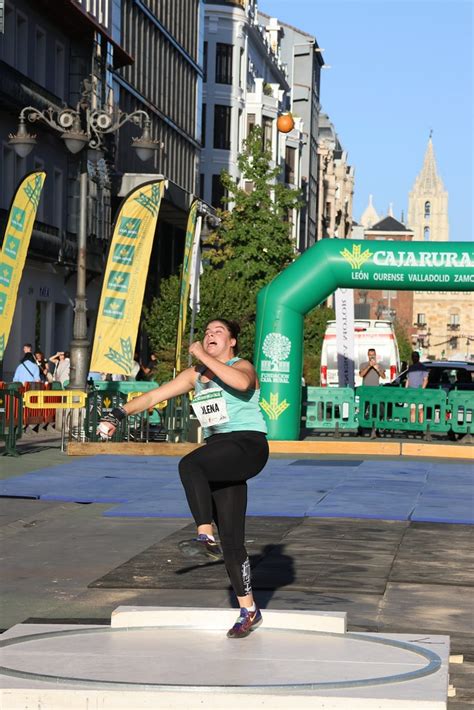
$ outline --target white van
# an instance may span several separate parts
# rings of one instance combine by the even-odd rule
[[[359,370],[362,363],[367,361],[367,352],[369,348],[375,348],[377,356],[377,360],[385,370],[386,378],[383,382],[390,382],[396,377],[400,369],[400,363],[398,346],[392,322],[383,320],[354,320],[354,364],[355,386],[361,385],[362,381],[359,375]],[[323,342],[321,357],[320,380],[321,386],[338,387],[337,351],[336,346],[336,321],[328,321],[327,327]]]

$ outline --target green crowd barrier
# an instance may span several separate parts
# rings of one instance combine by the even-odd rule
[[[450,428],[450,422],[448,417],[447,400],[445,391],[441,389],[437,390],[391,387],[372,387],[362,386],[355,389],[359,427],[384,430],[419,431],[428,432],[447,433]]]
[[[130,395],[147,392],[154,389],[159,385],[155,382],[141,381],[94,381],[89,392],[85,422],[85,433],[89,441],[100,441],[97,430],[100,419],[114,408],[125,404],[129,401]],[[166,436],[163,425],[164,414],[162,409],[154,408],[151,413],[147,411],[128,417],[114,433],[112,440],[118,442],[131,439],[150,440],[150,427],[163,428],[157,437],[164,440]]]
[[[4,386],[0,391],[0,441],[5,441],[5,447],[4,456],[19,456],[16,446],[17,441],[21,438],[23,429],[23,406],[21,388],[21,383],[13,383]]]
[[[470,435],[474,432],[473,423],[474,401],[474,391],[454,390],[448,394],[448,404],[450,415],[450,423],[452,431],[457,434]]]
[[[337,436],[340,430],[358,430],[358,423],[356,417],[354,395],[352,388],[332,388],[307,386],[304,404],[304,415],[306,428],[318,430],[334,430]]]

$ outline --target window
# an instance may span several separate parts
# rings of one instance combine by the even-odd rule
[[[256,123],[256,115],[254,114],[247,114],[247,138],[254,127]]]
[[[201,132],[201,141],[202,147],[205,147],[206,135],[206,112],[207,106],[204,102],[202,105]]]
[[[424,241],[429,241],[430,239],[430,229],[427,225],[426,227],[425,225],[423,234],[424,238]]]
[[[390,298],[391,299],[395,299],[397,294],[397,292],[393,290],[383,290],[382,293],[382,298],[386,299]]]
[[[7,64],[14,65],[15,61],[15,29],[14,31],[15,23],[14,10],[7,4],[4,11],[4,31],[2,39],[3,50],[2,57]]]
[[[272,151],[273,120],[267,117],[263,117],[263,133],[262,131],[263,145],[264,149]]]
[[[43,86],[45,85],[46,73],[46,34],[40,27],[36,27],[35,36],[35,45],[34,68],[34,77],[37,82]]]
[[[199,185],[199,195],[201,199],[205,199],[205,194],[204,196],[205,188],[205,174],[201,172],[200,176]]]
[[[426,324],[426,318],[424,313],[419,313],[417,314],[417,318],[416,325],[420,327],[427,325]]]
[[[203,53],[203,81],[207,83],[207,78],[208,56],[208,42],[206,41],[204,42]]]
[[[56,41],[55,48],[54,79],[54,94],[62,98],[64,97],[65,85],[65,51],[64,46],[60,43]]]
[[[224,207],[222,200],[223,197],[226,197],[227,192],[222,184],[221,180],[220,175],[212,175],[212,190],[211,203],[213,207],[220,208]]]
[[[244,83],[244,70],[245,66],[244,59],[244,48],[240,48],[239,65],[239,87],[243,89]]]
[[[15,54],[15,65],[18,70],[24,74],[27,74],[28,62],[28,25],[26,16],[20,14],[17,9],[16,18],[16,31]]]
[[[431,206],[429,201],[426,201],[424,207],[424,215],[425,219],[429,219],[431,214]]]
[[[460,318],[459,314],[455,313],[450,313],[449,318],[449,325],[452,327],[458,327],[460,324]]]
[[[61,230],[63,226],[63,175],[62,171],[58,169],[54,169],[53,178],[53,199],[52,203],[53,215],[53,225]]]
[[[36,218],[38,221],[45,222],[45,209],[46,195],[44,191],[39,202],[36,214]],[[34,158],[34,171],[45,171],[45,166],[44,161],[38,158]],[[46,190],[48,187],[47,183],[45,183]]]
[[[214,110],[214,148],[229,150],[230,148],[231,111],[231,106],[215,105]]]
[[[287,146],[285,152],[285,182],[288,184],[295,184],[295,167],[296,153],[296,149]]]
[[[233,45],[222,43],[216,43],[215,79],[216,83],[227,84],[232,84],[232,61]]]

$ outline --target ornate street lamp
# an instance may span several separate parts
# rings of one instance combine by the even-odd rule
[[[129,114],[104,108],[97,109],[93,107],[94,99],[94,83],[92,78],[83,82],[83,92],[75,109],[67,108],[60,109],[50,106],[42,111],[30,106],[25,107],[20,111],[18,133],[9,136],[9,143],[19,157],[26,157],[31,151],[36,143],[36,136],[28,133],[25,121],[44,123],[52,129],[60,134],[68,150],[73,154],[77,154],[86,146],[93,150],[100,150],[103,146],[103,135],[116,133],[126,123],[134,123],[142,128],[142,135],[138,138],[133,138],[131,146],[140,160],[145,161],[153,157],[160,146],[159,142],[151,138],[151,119],[146,111],[138,110]],[[74,312],[73,339],[70,346],[71,358],[71,369],[70,388],[83,390],[86,384],[89,361],[89,342],[87,337],[86,302],[87,191],[88,177],[87,170],[81,167],[80,182],[80,204],[77,249],[77,281]]]

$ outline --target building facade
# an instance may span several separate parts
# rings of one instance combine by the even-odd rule
[[[22,342],[31,342],[47,354],[68,349],[72,334],[77,256],[77,237],[79,218],[79,174],[87,164],[87,316],[90,341],[92,338],[113,217],[123,196],[123,184],[134,185],[159,173],[170,180],[162,205],[147,283],[146,299],[158,294],[159,278],[175,271],[182,259],[187,213],[196,190],[200,149],[200,108],[202,85],[202,2],[198,0],[165,0],[145,2],[135,0],[5,0],[5,32],[0,35],[0,129],[2,138],[0,168],[0,231],[3,236],[10,202],[17,183],[29,171],[42,168],[47,176],[18,297],[14,321],[3,363],[3,378],[9,380],[19,360]],[[8,143],[8,135],[16,130],[20,110],[27,105],[42,111],[49,106],[58,109],[66,105],[75,108],[84,89],[84,79],[89,81],[91,100],[96,107],[107,107],[113,117],[140,109],[146,110],[152,119],[152,135],[162,146],[152,162],[140,163],[130,147],[132,137],[139,137],[140,128],[130,123],[106,138],[102,156],[83,153],[71,156],[59,135],[38,121],[34,127],[38,142],[28,158],[18,158]]]
[[[409,336],[413,331],[413,292],[384,289],[354,289],[354,297],[355,317],[395,321],[401,324]],[[413,232],[406,227],[403,223],[394,218],[392,213],[364,231],[364,238],[369,241],[390,240],[408,242],[413,241]]]
[[[351,237],[353,224],[352,212],[354,188],[354,168],[348,164],[348,154],[343,148],[334,127],[326,113],[319,116],[319,136],[318,145],[319,167],[318,191],[317,226],[317,239],[337,237],[343,239]]]
[[[290,98],[292,115],[302,120],[303,130],[303,137],[301,149],[301,185],[303,205],[300,211],[300,224],[298,250],[302,252],[316,242],[317,237],[318,209],[318,170],[319,160],[318,151],[321,79],[321,69],[324,64],[323,55],[315,37],[295,27],[259,12],[258,17],[270,38],[271,47],[279,48],[282,61],[286,68],[291,91]]]
[[[416,178],[412,189],[409,194],[407,223],[414,234],[414,241],[446,242],[449,238],[448,203],[448,194],[438,173],[434,151],[433,142],[430,136],[424,158],[422,169]]]
[[[223,188],[219,177],[224,169],[245,189],[253,189],[238,169],[238,157],[251,128],[257,124],[262,126],[264,141],[271,154],[271,165],[281,165],[282,179],[293,187],[301,186],[302,120],[296,120],[294,130],[285,135],[277,131],[277,119],[279,114],[290,108],[290,87],[280,51],[280,27],[270,20],[266,28],[258,23],[255,0],[206,1],[205,8],[204,82],[202,114],[202,141],[200,185],[201,195],[215,207],[222,207]],[[300,222],[296,212],[291,219],[295,249],[299,245]]]

